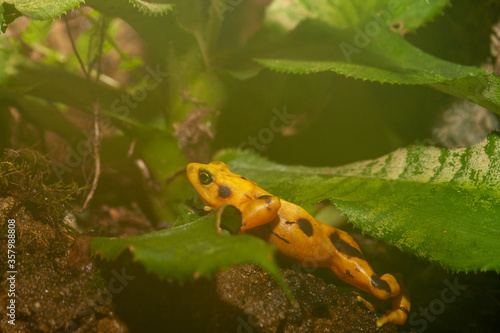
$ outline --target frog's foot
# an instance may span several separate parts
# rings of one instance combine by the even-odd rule
[[[378,319],[376,323],[377,327],[381,327],[387,323],[392,323],[396,325],[404,325],[407,319],[409,313],[406,308],[402,307],[399,308],[386,311],[385,315]]]
[[[372,312],[376,312],[376,307],[371,303],[362,297],[361,296],[357,296],[358,303],[359,302],[361,302],[368,310]]]
[[[408,289],[403,286],[399,295],[395,296],[392,300],[392,304],[393,308],[391,310],[387,310],[383,316],[378,319],[376,323],[378,328],[388,323],[392,323],[396,325],[404,325],[408,317],[410,310],[410,301]],[[373,312],[376,312],[376,307],[371,303],[360,296],[357,296],[358,301],[362,303],[368,309]]]

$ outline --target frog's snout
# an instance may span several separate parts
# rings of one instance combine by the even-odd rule
[[[191,164],[188,164],[186,168],[186,171],[189,175],[189,173],[193,173],[194,172],[196,167],[195,167],[194,163],[189,163]]]
[[[186,174],[189,180],[191,181],[192,176],[195,172],[196,171],[195,169],[195,165],[194,167],[193,163],[191,163],[187,165],[186,170]]]
[[[189,163],[186,168],[186,173],[188,177],[188,178],[193,185],[196,183],[198,176],[199,170],[202,165],[203,164],[195,163]]]
[[[189,163],[186,168],[187,174],[197,174],[201,165],[202,164],[196,163]]]

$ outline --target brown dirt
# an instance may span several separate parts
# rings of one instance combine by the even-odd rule
[[[327,284],[323,279],[286,268],[281,270],[299,305],[295,306],[289,301],[280,287],[270,275],[254,264],[238,266],[216,274],[213,280],[202,279],[182,285],[160,281],[154,276],[145,272],[141,265],[127,263],[130,257],[127,253],[118,261],[111,263],[102,262],[105,279],[112,279],[118,272],[127,277],[126,286],[113,296],[119,318],[127,318],[128,329],[132,332],[399,332],[395,326],[387,325],[378,330],[375,325],[376,316],[357,302],[356,297],[358,293],[351,288],[344,290],[332,284]]]
[[[16,313],[15,327],[8,323],[9,318],[3,315],[0,319],[0,332],[55,332],[59,331],[90,332],[126,332],[128,328],[113,314],[113,305],[110,298],[106,297],[106,289],[90,257],[89,247],[90,237],[81,236],[75,239],[70,235],[56,231],[48,225],[32,218],[32,214],[22,207],[10,216],[5,215],[14,206],[14,198],[0,198],[0,221],[16,219],[16,281],[15,285]],[[8,285],[4,275],[0,283],[0,307],[4,310],[10,298],[7,298]],[[0,242],[0,253],[7,253],[7,245],[6,236],[4,241]],[[3,275],[7,271],[6,260],[0,260],[0,268]]]
[[[377,330],[375,323],[375,316],[357,302],[356,296],[360,294],[353,291],[342,291],[334,285],[325,283],[321,278],[287,269],[282,270],[285,279],[298,303],[298,306],[294,306],[288,301],[280,288],[271,276],[253,264],[247,264],[218,274],[216,278],[217,293],[221,300],[233,306],[238,325],[237,329],[260,332],[395,332],[399,331],[392,325],[387,325]]]

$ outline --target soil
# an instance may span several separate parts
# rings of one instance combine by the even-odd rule
[[[8,323],[9,317],[1,315],[0,324],[0,332],[45,332],[70,331],[74,327],[76,332],[88,332],[97,331],[97,327],[111,326],[127,328],[114,314],[112,301],[105,297],[106,290],[102,287],[103,283],[90,256],[90,236],[81,236],[74,238],[70,235],[59,232],[45,223],[35,220],[26,208],[22,207],[10,216],[5,215],[15,205],[13,197],[0,198],[0,220],[15,219],[17,232],[16,243],[16,279],[15,288],[16,310],[15,327]],[[6,278],[2,278],[0,286],[2,293],[0,300],[1,309],[6,309],[8,299],[7,294],[8,287]],[[0,247],[1,253],[7,253],[7,241],[2,241]],[[7,271],[6,260],[0,262],[2,274]],[[86,313],[85,318],[78,315]]]
[[[378,330],[375,325],[376,317],[356,301],[357,292],[342,290],[314,276],[282,268],[284,278],[298,302],[298,307],[292,304],[271,276],[254,264],[246,264],[218,273],[213,280],[200,280],[182,285],[165,283],[146,273],[138,266],[123,268],[116,264],[111,270],[124,272],[132,280],[121,292],[116,294],[117,313],[121,317],[131,319],[126,322],[131,332],[399,332],[395,326],[387,325]]]

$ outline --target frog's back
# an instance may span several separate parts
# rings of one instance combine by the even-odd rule
[[[280,253],[295,260],[301,260],[300,264],[304,266],[324,266],[328,264],[325,261],[328,252],[331,245],[325,242],[324,224],[313,218],[309,213],[299,206],[282,199],[280,199],[281,207],[278,212],[278,215],[270,224],[259,227],[255,232],[250,232],[256,235],[275,245]]]

